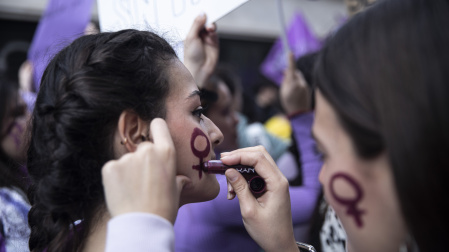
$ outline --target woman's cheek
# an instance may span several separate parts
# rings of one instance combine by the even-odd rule
[[[196,156],[199,160],[197,165],[193,165],[191,169],[197,170],[199,175],[199,176],[200,181],[202,177],[202,173],[204,169],[204,164],[205,158],[207,158],[210,154],[210,142],[208,138],[204,132],[200,129],[199,128],[195,128],[192,133],[191,135],[191,139],[190,144],[191,150],[194,156]]]
[[[361,203],[365,196],[361,183],[353,176],[348,173],[342,172],[338,172],[330,175],[330,176],[325,183],[327,183],[326,198],[333,207],[340,219],[346,219],[345,223],[350,223],[358,229],[363,229],[364,227],[366,215],[368,214],[367,210],[361,207]]]

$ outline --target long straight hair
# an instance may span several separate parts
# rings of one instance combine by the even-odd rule
[[[447,250],[449,215],[449,137],[449,31],[449,0],[386,0],[357,15],[338,31],[324,48],[319,58],[316,71],[316,86],[337,112],[340,121],[354,143],[359,156],[366,159],[375,157],[385,151],[389,157],[402,212],[410,233],[421,251],[440,251]]]

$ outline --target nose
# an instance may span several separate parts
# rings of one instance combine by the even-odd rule
[[[210,140],[212,144],[212,149],[216,149],[214,148],[219,145],[223,142],[224,138],[224,137],[221,131],[209,118],[205,117],[204,119],[208,127],[208,133]]]

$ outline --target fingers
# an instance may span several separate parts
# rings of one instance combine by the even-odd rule
[[[244,178],[239,172],[234,169],[228,169],[225,174],[229,183],[231,186],[233,190],[239,199],[241,211],[242,213],[256,203],[257,203],[257,201],[249,190],[247,181]]]
[[[291,72],[294,72],[296,69],[295,57],[291,51],[288,55],[288,67]]]
[[[249,147],[236,150],[235,150],[231,152],[221,153],[221,156],[222,158],[233,155],[237,153],[243,153],[256,152],[260,152],[264,157],[272,166],[276,166],[276,164],[274,160],[273,160],[271,156],[262,145],[258,145],[260,146]],[[238,164],[236,163],[231,163],[234,164]]]
[[[236,195],[232,187],[232,186],[228,180],[227,181],[227,191],[228,189],[227,195],[227,199],[230,200],[234,199]]]
[[[162,148],[173,149],[174,151],[174,144],[172,138],[165,120],[164,120],[160,118],[156,118],[154,119],[153,119],[150,125],[150,133],[153,140],[153,143],[157,146]]]
[[[200,33],[203,28],[204,30],[204,25],[206,24],[206,20],[207,20],[206,14],[203,13],[196,17],[194,21],[186,38],[187,40],[197,38]]]
[[[212,32],[216,32],[217,28],[217,27],[216,23],[211,23],[213,24],[210,24],[206,26],[206,31],[211,33]]]
[[[266,181],[268,190],[271,187],[276,187],[277,185],[272,181],[279,181],[284,178],[282,174],[269,154],[268,154],[263,146],[256,146],[258,147],[253,147],[236,150],[232,152],[227,153],[223,153],[221,159],[224,164],[229,165],[240,164],[252,166],[256,169],[257,173]]]
[[[306,81],[304,78],[304,76],[300,70],[296,69],[295,70],[295,79],[298,80],[297,82],[300,87],[304,88],[308,88]]]

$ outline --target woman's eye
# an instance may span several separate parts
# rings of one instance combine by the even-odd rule
[[[201,119],[202,115],[203,115],[204,109],[201,107],[198,108],[191,113],[195,116],[196,116]]]
[[[318,157],[319,155],[320,160],[323,161],[326,159],[326,155],[315,145],[314,146],[314,152]]]

